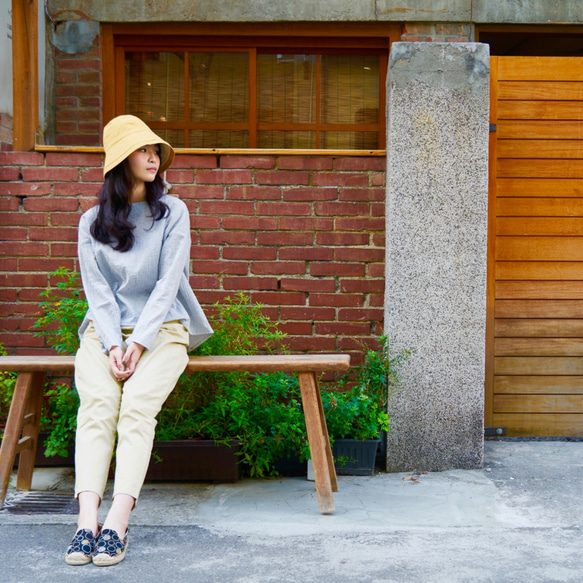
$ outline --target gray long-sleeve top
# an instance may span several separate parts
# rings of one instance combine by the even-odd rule
[[[190,226],[188,209],[182,201],[166,194],[162,199],[169,209],[164,218],[153,222],[147,202],[132,203],[129,219],[135,226],[134,232],[135,242],[131,250],[126,252],[115,251],[111,246],[97,241],[90,235],[90,227],[97,215],[97,206],[82,215],[79,226],[78,249],[83,285],[89,308],[78,333],[82,336],[91,320],[106,352],[114,346],[123,346],[121,328],[134,328],[126,343],[135,342],[150,348],[163,322],[178,320],[182,322],[190,334],[189,350],[199,345],[212,334],[212,330],[189,284]]]

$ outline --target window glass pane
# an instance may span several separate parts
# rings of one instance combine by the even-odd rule
[[[189,111],[190,121],[199,122],[248,122],[248,53],[189,53]]]
[[[185,140],[185,130],[173,130],[155,129],[154,132],[159,136],[176,148],[182,147],[186,147]]]
[[[316,101],[316,55],[258,54],[257,59],[257,83],[258,121],[269,123],[308,123],[316,121],[315,105]]]
[[[126,76],[125,107],[126,113],[135,115],[146,121],[182,121],[184,117],[184,53],[148,52],[126,52],[125,57]]]
[[[247,131],[213,130],[194,130],[189,132],[189,148],[249,148],[249,137]]]
[[[281,149],[311,149],[316,148],[315,137],[315,132],[303,131],[259,131],[257,135],[258,137],[258,148]]]
[[[321,143],[320,147],[324,149],[349,149],[366,150],[378,148],[378,132],[321,132],[320,137]]]
[[[321,110],[323,123],[378,123],[379,69],[379,56],[351,55],[322,55],[321,72]]]

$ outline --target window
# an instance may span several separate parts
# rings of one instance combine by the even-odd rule
[[[139,116],[164,138],[177,147],[194,148],[234,148],[368,150],[385,149],[385,84],[389,38],[325,39],[288,38],[283,47],[281,38],[261,37],[255,38],[235,37],[159,36],[119,35],[115,40],[115,114],[127,113]]]

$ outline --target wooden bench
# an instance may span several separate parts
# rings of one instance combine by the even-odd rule
[[[350,365],[350,356],[337,354],[312,354],[314,355],[210,356],[190,357],[186,372],[202,371],[297,372],[299,381],[319,506],[322,513],[330,513],[334,511],[333,491],[338,491],[336,475],[316,373],[324,371],[346,371]],[[74,368],[74,356],[0,356],[0,371],[18,373],[16,385],[0,450],[0,510],[3,506],[16,455],[19,456],[16,490],[30,490],[36,452],[45,379],[47,372],[72,372]]]

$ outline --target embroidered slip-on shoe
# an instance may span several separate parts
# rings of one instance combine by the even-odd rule
[[[67,550],[65,558],[66,563],[70,565],[84,565],[90,563],[95,549],[96,543],[95,537],[92,531],[87,529],[79,529],[74,536]]]
[[[97,566],[108,566],[116,564],[122,561],[125,557],[128,545],[128,529],[123,539],[118,534],[115,530],[109,529],[103,529],[98,537],[93,555],[93,563]]]

